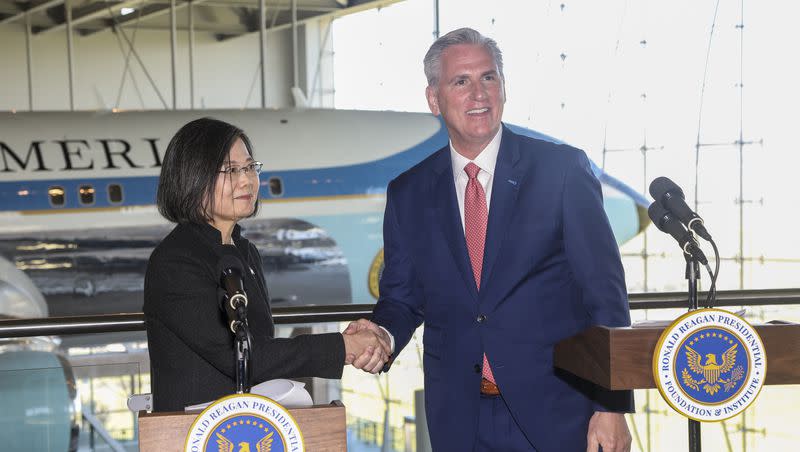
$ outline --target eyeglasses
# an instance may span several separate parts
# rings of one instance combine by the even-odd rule
[[[238,167],[231,167],[225,168],[219,171],[219,172],[224,174],[228,176],[232,176],[235,172],[237,175],[242,174],[250,175],[251,174],[255,175],[260,174],[263,164],[257,161],[249,164],[240,168]]]

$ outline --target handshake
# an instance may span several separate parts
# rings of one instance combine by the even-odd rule
[[[391,340],[387,332],[371,321],[364,319],[350,323],[342,333],[345,345],[345,364],[351,364],[356,368],[374,374],[382,370],[386,362],[391,358],[392,352]]]

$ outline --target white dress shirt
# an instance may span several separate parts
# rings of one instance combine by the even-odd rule
[[[450,153],[456,192],[462,225],[462,231],[465,230],[465,210],[464,206],[465,192],[468,181],[468,176],[464,169],[467,164],[471,162],[478,166],[480,170],[477,177],[482,186],[486,196],[487,214],[489,213],[493,178],[502,135],[502,126],[493,138],[474,160],[471,160],[458,153],[454,147],[452,141],[450,143]]]

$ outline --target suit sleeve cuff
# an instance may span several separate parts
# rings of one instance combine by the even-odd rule
[[[633,391],[629,390],[608,390],[600,388],[595,395],[594,402],[594,411],[599,412],[634,413],[635,407]]]

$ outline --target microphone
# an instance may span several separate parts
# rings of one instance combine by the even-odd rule
[[[691,256],[704,265],[708,265],[708,260],[702,251],[689,230],[688,230],[678,221],[673,216],[673,214],[668,211],[657,202],[653,202],[648,209],[648,215],[658,229],[669,234],[678,241],[685,254]]]
[[[225,295],[220,302],[220,307],[226,314],[231,331],[236,334],[238,329],[241,324],[246,322],[248,301],[246,293],[243,286],[242,275],[243,267],[241,262],[237,257],[230,255],[224,255],[220,260],[218,266],[221,277],[221,284],[225,291]]]
[[[685,202],[685,196],[681,188],[667,177],[658,177],[652,181],[649,187],[649,192],[656,202],[661,204],[689,229],[693,231],[705,240],[712,241],[711,236],[705,227],[702,218],[693,211]]]

